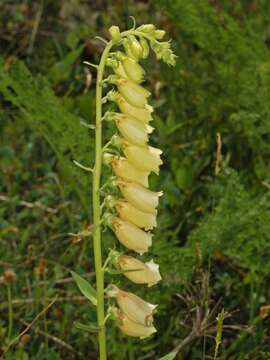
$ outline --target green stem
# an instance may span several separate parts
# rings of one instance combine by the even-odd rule
[[[95,164],[93,174],[93,223],[94,227],[93,231],[94,249],[95,268],[96,276],[97,304],[97,321],[100,329],[98,333],[99,347],[99,360],[106,360],[107,356],[106,347],[106,334],[104,320],[104,274],[102,262],[101,231],[100,227],[101,219],[100,190],[100,182],[102,167],[102,82],[105,65],[111,48],[114,43],[109,42],[106,46],[102,55],[97,71],[96,96],[96,118],[95,141]]]
[[[13,311],[12,304],[11,289],[11,285],[9,284],[7,284],[7,288],[8,304],[8,315],[9,319],[8,328],[8,336],[7,334],[8,344],[9,344],[11,338],[13,323]]]

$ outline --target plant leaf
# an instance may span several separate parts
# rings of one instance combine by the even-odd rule
[[[83,278],[75,272],[71,271],[71,274],[78,287],[81,292],[87,299],[91,301],[93,305],[97,306],[96,291],[90,284],[90,283]]]
[[[160,360],[171,360],[175,359],[175,358],[177,354],[178,353],[174,351],[172,352],[171,352],[161,358],[158,359]]]
[[[80,322],[75,321],[74,324],[75,327],[80,330],[87,332],[91,332],[91,333],[95,332],[95,333],[99,331],[99,327],[95,325],[89,324],[88,325],[80,323]]]

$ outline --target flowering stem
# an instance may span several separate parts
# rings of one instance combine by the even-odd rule
[[[102,82],[105,65],[111,48],[113,44],[110,41],[106,46],[102,55],[97,71],[96,96],[96,117],[95,140],[95,162],[93,174],[93,216],[93,223],[94,227],[93,232],[94,254],[96,279],[97,301],[97,319],[99,330],[98,334],[99,346],[99,360],[106,360],[107,357],[106,352],[106,336],[104,320],[104,274],[102,262],[101,231],[100,227],[101,221],[100,187],[100,182],[102,166]]]

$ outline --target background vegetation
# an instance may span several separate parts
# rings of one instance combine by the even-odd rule
[[[104,46],[95,36],[107,36],[106,28],[116,23],[124,29],[130,26],[129,14],[135,16],[139,24],[153,23],[167,30],[178,58],[176,68],[158,65],[154,58],[146,63],[149,87],[153,90],[152,103],[155,107],[155,132],[153,143],[164,150],[164,165],[160,177],[151,179],[153,185],[165,191],[159,216],[159,225],[153,247],[154,256],[161,265],[164,282],[143,294],[150,302],[160,304],[157,319],[158,334],[154,337],[143,341],[125,338],[111,325],[108,330],[109,359],[126,360],[157,359],[180,344],[181,348],[177,359],[214,359],[217,314],[224,308],[227,314],[223,324],[222,342],[218,353],[218,359],[253,360],[270,359],[269,309],[270,253],[270,208],[269,204],[270,174],[270,53],[269,0],[220,1],[195,0],[112,1],[56,0],[33,1],[5,0],[0,3],[0,125],[1,135],[0,152],[1,170],[0,177],[0,350],[4,351],[9,343],[58,295],[54,305],[38,318],[27,333],[15,343],[6,354],[6,359],[40,360],[71,359],[97,359],[97,346],[95,335],[83,333],[74,327],[74,321],[84,322],[95,319],[94,311],[79,294],[70,276],[71,269],[93,280],[92,243],[83,233],[91,226],[90,201],[90,178],[72,163],[73,158],[91,167],[93,160],[93,133],[79,124],[94,121],[95,72],[83,65],[82,60],[97,62]],[[12,302],[13,324],[8,320],[8,293]],[[104,235],[104,247],[111,246],[114,237],[109,233]],[[206,329],[202,321],[206,316],[209,325]],[[12,268],[16,277],[6,272]],[[125,281],[125,288],[133,287]]]

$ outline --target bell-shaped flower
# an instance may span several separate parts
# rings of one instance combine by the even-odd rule
[[[124,221],[119,218],[114,218],[112,221],[113,228],[116,235],[119,241],[127,248],[136,252],[141,255],[146,252],[152,245],[152,234],[144,231],[139,228],[133,224],[126,221]]]
[[[159,175],[159,166],[163,163],[160,156],[163,152],[159,149],[149,146],[138,146],[131,143],[127,141],[122,141],[122,146],[124,153],[130,162],[136,167],[141,170],[148,171],[152,171]]]
[[[137,108],[129,104],[122,95],[118,92],[111,92],[109,95],[109,99],[116,102],[118,106],[122,113],[129,115],[135,118],[140,121],[145,122],[143,123],[148,123],[152,120],[152,116],[151,114],[153,111],[153,107],[147,104],[144,108]]]
[[[123,199],[118,199],[114,204],[114,206],[117,210],[119,215],[122,220],[128,221],[141,228],[148,230],[152,229],[157,226],[156,217],[156,213],[149,213],[143,212],[139,210],[132,205],[127,201]]]
[[[146,326],[152,326],[153,320],[153,315],[157,306],[147,302],[143,300],[139,297],[132,293],[123,291],[116,286],[112,284],[107,291],[107,296],[115,298],[120,309],[128,318],[136,323]]]
[[[145,73],[144,69],[133,59],[127,56],[125,56],[122,60],[122,65],[129,79],[134,82],[139,83],[143,81]]]
[[[117,317],[119,321],[119,327],[122,332],[127,335],[133,337],[145,338],[150,336],[157,331],[155,327],[154,326],[150,326],[150,327],[139,324],[133,321],[121,311],[117,312]]]
[[[154,192],[146,188],[139,184],[121,179],[117,183],[125,199],[129,201],[133,206],[140,210],[144,212],[156,214],[156,209],[158,205],[159,198],[164,192]]]
[[[148,177],[150,172],[148,171],[143,171],[138,169],[131,164],[126,158],[122,157],[114,156],[111,161],[111,163],[113,170],[116,175],[120,177],[136,183],[138,183],[146,187],[148,187]]]
[[[152,260],[148,262],[144,263],[137,259],[131,256],[124,255],[120,255],[117,259],[119,266],[123,273],[128,279],[134,283],[139,284],[147,284],[149,288],[157,283],[161,280],[161,276],[159,270],[159,265],[154,263],[154,261]]]
[[[123,78],[119,78],[116,82],[118,89],[121,94],[126,100],[128,103],[137,108],[145,108],[145,107],[147,103],[147,99],[150,95],[150,92],[141,86],[135,83],[130,80]]]
[[[148,141],[148,135],[150,132],[151,134],[154,129],[150,126],[139,121],[132,117],[125,114],[119,113],[115,113],[113,117],[119,130],[123,137],[132,143],[139,146],[144,146]]]

